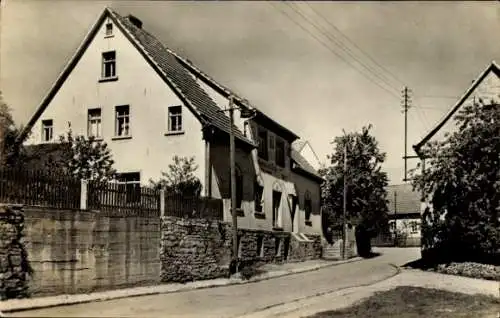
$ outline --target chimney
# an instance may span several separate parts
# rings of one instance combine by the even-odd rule
[[[130,14],[127,17],[128,20],[135,26],[140,29],[142,28],[142,21],[138,18]]]

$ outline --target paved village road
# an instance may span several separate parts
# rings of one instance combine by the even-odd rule
[[[8,316],[27,317],[162,317],[236,317],[258,311],[268,307],[278,305],[348,287],[365,284],[370,284],[390,276],[398,271],[390,264],[401,265],[419,257],[419,249],[381,249],[382,255],[374,258],[325,268],[315,271],[291,275],[254,283],[221,287],[168,294],[137,297],[76,305],[13,313]]]

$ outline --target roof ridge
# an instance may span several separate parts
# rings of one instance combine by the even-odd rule
[[[420,142],[412,147],[419,156],[421,147],[435,135],[462,105],[477,87],[484,79],[489,72],[493,71],[500,77],[500,66],[493,60],[479,75],[460,98],[446,115]]]
[[[111,10],[113,16],[129,35],[131,39],[149,59],[151,63],[155,64],[160,72],[164,75],[165,79],[183,96],[185,100],[198,115],[205,118],[210,124],[229,134],[231,124],[229,118],[207,93],[196,81],[189,72],[178,60],[171,50],[152,34],[144,29],[134,25],[121,15],[115,11]],[[253,146],[255,144],[245,136],[236,125],[233,125],[236,137],[241,140]]]

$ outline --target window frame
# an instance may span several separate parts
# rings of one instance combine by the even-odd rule
[[[272,218],[273,228],[280,228],[280,226],[278,222],[279,221],[279,217],[281,206],[282,197],[283,193],[280,191],[273,190],[272,205]]]
[[[306,191],[304,195],[304,206],[305,220],[306,224],[310,225],[311,221],[312,209],[312,202],[311,195],[309,191]]]
[[[141,201],[141,186],[140,182],[141,174],[140,172],[124,172],[116,174],[116,183],[119,185],[117,189],[121,192],[125,192],[126,203],[136,203]],[[119,180],[128,175],[136,175],[138,176],[137,180],[131,181],[125,180],[127,181],[123,181]]]
[[[259,127],[258,128],[258,133],[257,131],[258,139],[258,157],[264,160],[269,160],[268,138],[269,134],[267,130],[263,128]]]
[[[264,198],[264,187],[260,185],[257,181],[255,181],[254,186],[254,212],[257,213],[263,213],[264,211],[263,196]]]
[[[286,148],[285,142],[284,140],[280,138],[276,138],[275,143],[275,161],[276,165],[284,168],[286,165],[286,158],[285,154]],[[282,156],[281,158],[278,154],[281,154]],[[277,146],[279,145],[282,146],[282,147]]]
[[[90,137],[92,136],[96,139],[102,139],[102,109],[100,108],[89,108],[87,114],[87,136]],[[94,135],[91,131],[94,123],[95,121],[97,124],[97,134]],[[98,117],[96,116],[92,116],[92,112],[98,112]]]
[[[113,23],[109,22],[107,24],[106,22],[105,29],[105,37],[112,37],[114,35],[113,32],[114,31],[113,28]]]
[[[101,79],[105,80],[109,79],[113,79],[117,78],[117,67],[116,69],[117,63],[116,64],[117,59],[117,55],[115,50],[110,50],[112,51],[106,51],[102,53],[102,63],[101,68],[102,66],[101,75]],[[105,67],[109,64],[113,66],[110,70],[111,73],[108,77],[106,73],[107,68]],[[108,54],[113,54],[113,58],[107,59],[106,58],[107,53]]]
[[[180,133],[184,131],[183,126],[183,116],[182,105],[176,105],[174,106],[169,106],[167,110],[167,114],[168,118],[167,123],[167,131],[170,133]],[[173,118],[174,119],[179,122],[177,122],[175,127],[174,128],[173,122]],[[173,113],[173,110],[176,110],[179,109],[179,113]]]
[[[131,126],[130,105],[118,105],[120,106],[115,106],[115,138],[127,138],[131,137]],[[127,124],[126,127],[127,134],[121,134],[119,133],[120,125],[121,125],[119,120],[123,118],[124,120],[123,125]],[[123,110],[127,109],[127,114],[124,114],[120,115],[119,112],[122,108]],[[125,128],[122,129],[125,130]]]
[[[44,142],[49,142],[53,141],[54,126],[53,119],[45,119],[41,121],[41,141]],[[50,136],[49,138],[45,138],[46,134],[46,130],[48,131]],[[50,125],[46,124],[50,122]]]
[[[419,227],[419,225],[417,221],[412,221],[408,222],[410,223],[410,233],[413,234],[418,233]]]

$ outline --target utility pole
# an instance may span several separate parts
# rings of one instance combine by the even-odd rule
[[[410,91],[405,85],[403,92],[403,110],[405,118],[405,122],[404,127],[405,131],[404,142],[404,177],[403,181],[405,182],[408,181],[407,174],[407,161],[408,157],[407,150],[407,135],[408,119],[407,121],[408,115],[408,111],[411,106],[410,105],[410,99],[409,95]]]
[[[398,192],[394,191],[394,223],[393,221],[394,227],[394,246],[396,246],[397,238],[396,239],[397,233],[397,216],[396,218],[397,212],[397,193]]]
[[[230,96],[229,101],[229,108],[228,108],[230,120],[230,135],[229,133],[230,141],[230,172],[231,176],[230,180],[231,192],[231,208],[233,231],[233,258],[234,264],[237,271],[238,247],[237,216],[236,205],[236,182],[235,159],[235,152],[234,129],[234,100],[232,96]]]
[[[347,211],[347,158],[347,138],[345,139],[344,150],[344,167],[343,196],[343,228],[342,230],[343,240],[342,259],[345,259],[346,253],[345,254],[346,246],[346,241],[347,237],[346,233],[346,229],[347,221],[346,223]]]
[[[230,126],[229,131],[230,153],[230,178],[231,200],[231,204],[230,211],[232,215],[233,237],[233,252],[232,259],[234,263],[236,272],[238,269],[238,231],[236,203],[236,171],[235,154],[234,121],[234,110],[241,110],[240,117],[246,119],[251,119],[255,115],[254,111],[244,107],[242,108],[234,106],[234,98],[231,94],[228,98],[229,98],[229,105],[227,109],[219,110],[222,112],[227,111],[229,112]]]

